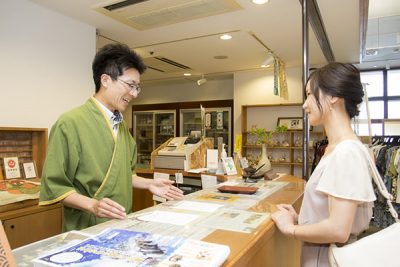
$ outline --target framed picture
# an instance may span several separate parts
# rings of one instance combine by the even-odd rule
[[[33,161],[31,162],[27,162],[22,164],[23,166],[24,175],[26,179],[32,178],[36,178],[37,176],[36,166],[34,162]]]
[[[3,157],[4,169],[5,177],[6,179],[21,178],[20,165],[19,167],[18,157],[5,157],[4,159]]]
[[[303,128],[303,118],[301,117],[279,117],[278,120],[277,125],[280,126],[285,126],[289,129],[287,130],[302,130]]]

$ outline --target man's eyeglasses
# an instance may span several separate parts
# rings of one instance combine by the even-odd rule
[[[122,82],[128,86],[130,90],[136,91],[138,95],[141,91],[141,89],[139,85],[134,83],[129,83],[121,79],[119,79],[117,80]]]

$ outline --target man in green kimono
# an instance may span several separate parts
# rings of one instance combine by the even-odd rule
[[[121,112],[125,111],[129,104],[140,92],[140,76],[144,71],[146,67],[140,57],[126,46],[118,44],[111,44],[104,47],[97,53],[92,64],[93,76],[96,88],[94,96],[87,100],[85,104],[62,115],[53,126],[50,133],[48,149],[43,174],[39,205],[48,205],[60,201],[64,204],[64,218],[63,231],[82,229],[105,221],[109,219],[124,219],[127,213],[131,212],[132,204],[132,186],[144,189],[149,189],[152,193],[168,199],[181,199],[182,191],[172,185],[173,181],[147,179],[137,176],[134,171],[136,165],[137,153],[136,143],[130,134],[127,125],[122,119]]]

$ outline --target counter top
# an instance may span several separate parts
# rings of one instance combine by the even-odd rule
[[[228,208],[251,211],[268,214],[267,218],[260,223],[258,227],[249,233],[229,230],[210,229],[198,224],[189,224],[184,227],[165,224],[144,222],[137,219],[139,215],[151,213],[153,211],[167,210],[178,201],[172,201],[130,214],[126,220],[114,220],[85,229],[81,232],[89,234],[95,234],[108,227],[116,227],[139,231],[146,231],[161,234],[165,234],[188,237],[205,241],[228,245],[231,251],[229,257],[223,266],[299,266],[300,252],[300,242],[285,236],[276,230],[273,222],[270,218],[269,213],[274,211],[275,205],[281,203],[292,204],[298,210],[301,204],[304,187],[304,183],[302,179],[291,176],[284,176],[273,182],[267,181],[262,185],[264,191],[257,196],[235,195],[227,194],[234,199],[240,200],[228,203]],[[49,250],[56,245],[62,245],[69,233],[65,233],[42,241],[36,242],[13,251],[18,263],[27,263],[38,255]],[[206,189],[211,191],[202,190],[185,196],[184,200],[200,200],[199,196],[210,193],[221,194],[214,189]],[[202,213],[202,216],[209,216]]]

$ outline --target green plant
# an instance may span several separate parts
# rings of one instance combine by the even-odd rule
[[[282,133],[287,131],[288,130],[287,126],[284,125],[278,126],[273,130],[272,131],[268,131],[264,128],[258,128],[257,125],[252,125],[252,126],[250,130],[250,134],[255,135],[257,139],[256,144],[264,144],[271,145],[272,139],[273,134],[278,133]]]

